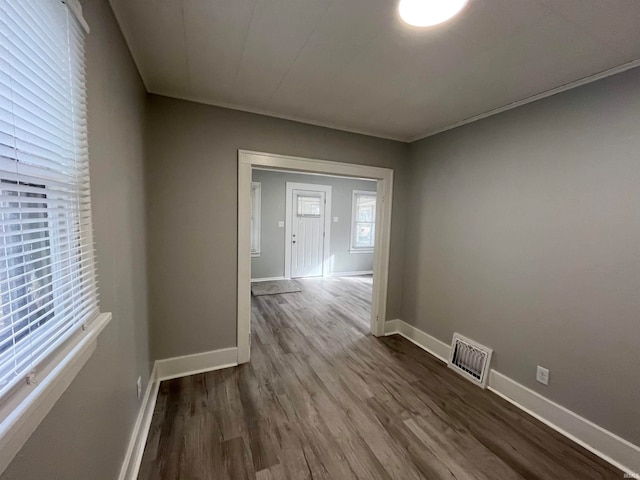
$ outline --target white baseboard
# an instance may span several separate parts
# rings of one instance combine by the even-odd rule
[[[229,367],[237,366],[237,347],[170,358],[156,361],[153,368],[133,430],[118,480],[136,480],[138,475],[156,403],[160,382],[162,381]]]
[[[634,475],[640,472],[640,447],[629,442],[560,405],[498,372],[491,369],[489,379],[488,389],[565,436],[626,473]],[[397,319],[385,322],[385,335],[399,334],[442,361],[447,363],[451,346],[401,320]]]
[[[140,466],[154,411],[160,382],[157,378],[157,368],[154,366],[146,388],[142,403],[133,429],[123,464],[120,471],[119,480],[136,480],[138,475]]]
[[[367,270],[369,271],[361,271],[341,272],[335,272],[331,273],[331,276],[341,277],[350,276],[373,275],[373,271],[371,270]]]
[[[284,280],[287,279],[283,276],[277,276],[279,277],[274,277],[256,278],[252,278],[251,281],[253,283],[259,282],[272,281]]]
[[[448,362],[450,346],[428,334],[399,319],[385,321],[385,335],[399,334],[406,338],[410,341],[442,361],[446,363]]]
[[[230,348],[170,358],[156,361],[154,366],[157,370],[157,376],[160,381],[172,379],[230,367],[237,365],[237,347]]]
[[[492,369],[490,373],[488,389],[502,397],[511,403],[608,462],[627,473],[635,473],[640,472],[640,447],[635,445],[568,409],[544,397],[538,393]]]

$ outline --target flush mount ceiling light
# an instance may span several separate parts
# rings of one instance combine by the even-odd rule
[[[399,7],[399,13],[401,18],[410,25],[420,27],[426,27],[436,25],[446,21],[458,14],[467,4],[468,0],[400,0]]]

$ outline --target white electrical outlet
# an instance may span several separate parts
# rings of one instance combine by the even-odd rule
[[[333,222],[336,223],[339,221],[339,217],[333,217]]]
[[[283,221],[278,221],[278,228],[284,228],[285,226],[285,222]]]
[[[537,366],[537,372],[536,377],[537,381],[545,385],[549,385],[549,377],[550,373],[549,370],[543,367],[539,366]]]
[[[137,388],[137,399],[140,400],[142,393],[142,384],[141,377],[138,377],[136,384]]]

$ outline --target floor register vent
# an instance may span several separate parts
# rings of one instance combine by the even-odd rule
[[[457,333],[454,332],[448,365],[464,377],[484,388],[485,388],[488,380],[490,362],[492,354],[492,350]]]

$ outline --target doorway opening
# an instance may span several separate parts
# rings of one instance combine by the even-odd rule
[[[375,336],[383,335],[386,309],[393,173],[390,169],[240,150],[239,154],[238,205],[238,363],[247,363],[250,357],[251,331],[251,285],[261,281],[307,279],[312,282],[311,277],[373,274],[373,278],[364,278],[372,292],[369,325],[371,333]],[[360,261],[359,265],[369,264],[364,271],[345,266],[338,253]],[[265,194],[270,188],[271,177],[279,176],[283,192],[279,195]],[[274,239],[282,239],[284,248],[281,258],[277,248],[272,248]],[[332,247],[331,242],[346,236],[347,245],[339,248]],[[348,195],[336,187],[339,181],[349,182]],[[282,203],[286,203],[284,218],[275,216],[273,212],[281,212]],[[262,235],[256,233],[261,224],[264,232],[271,228],[271,233]],[[340,210],[335,209],[337,198],[341,206]],[[274,270],[273,264],[279,264],[281,270]]]

